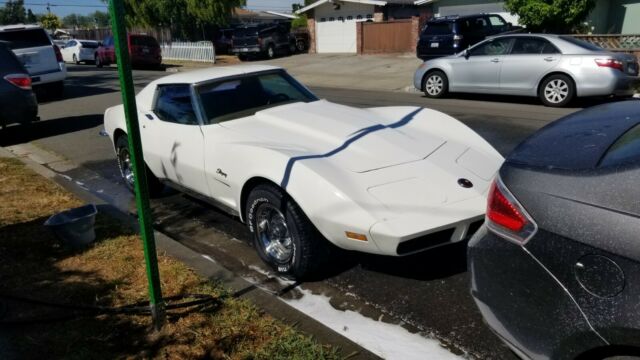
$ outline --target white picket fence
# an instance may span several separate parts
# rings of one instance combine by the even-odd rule
[[[161,44],[162,54],[163,59],[172,60],[194,61],[215,63],[215,49],[212,42],[201,41],[203,42],[174,42]]]

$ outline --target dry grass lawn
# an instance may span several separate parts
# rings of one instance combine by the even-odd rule
[[[38,319],[37,323],[25,325],[0,325],[0,358],[12,356],[23,359],[117,359],[140,358],[183,359],[308,359],[337,358],[336,350],[318,344],[308,337],[262,313],[246,301],[232,298],[223,288],[201,278],[182,264],[159,253],[159,262],[163,291],[166,296],[191,293],[211,294],[219,299],[218,303],[201,311],[171,315],[162,332],[154,334],[150,329],[150,317],[140,315],[104,315],[74,318],[64,321],[41,322],[49,317],[64,314],[61,310],[37,306],[28,306],[19,301],[0,299],[0,322],[28,317]],[[139,238],[116,221],[99,215],[96,226],[97,244],[88,249],[74,252],[61,247],[53,235],[41,225],[53,213],[81,205],[80,201],[55,184],[25,168],[22,163],[14,159],[0,159],[0,293],[61,303],[112,306],[118,306],[147,300],[147,293],[144,261]],[[2,342],[9,343],[7,353],[2,354]]]

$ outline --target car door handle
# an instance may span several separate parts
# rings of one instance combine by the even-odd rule
[[[546,61],[549,62],[556,60],[555,59],[554,57],[547,57],[543,59]]]
[[[491,60],[491,62],[496,63],[500,62],[500,59],[499,58],[495,58]]]

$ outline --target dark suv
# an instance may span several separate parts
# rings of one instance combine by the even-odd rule
[[[249,25],[236,28],[233,35],[231,52],[239,56],[240,60],[245,61],[252,57],[266,56],[268,58],[273,58],[278,54],[295,52],[296,48],[295,39],[290,32],[290,24],[284,23],[267,24]]]
[[[452,55],[461,51],[485,39],[486,37],[502,33],[515,31],[521,29],[505,21],[500,15],[494,14],[476,14],[478,15],[455,16],[436,18],[427,22],[420,34],[416,49],[418,58],[425,60]]]

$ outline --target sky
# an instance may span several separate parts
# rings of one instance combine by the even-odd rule
[[[100,0],[25,0],[25,8],[30,9],[35,13],[47,13],[46,4],[48,1],[51,5],[51,11],[60,17],[63,17],[71,13],[86,14],[91,13],[97,10],[106,11],[108,7]],[[247,0],[247,8],[260,11],[268,10],[279,11],[291,11],[291,3],[303,3],[303,0]],[[4,1],[0,1],[0,6],[4,6]]]

